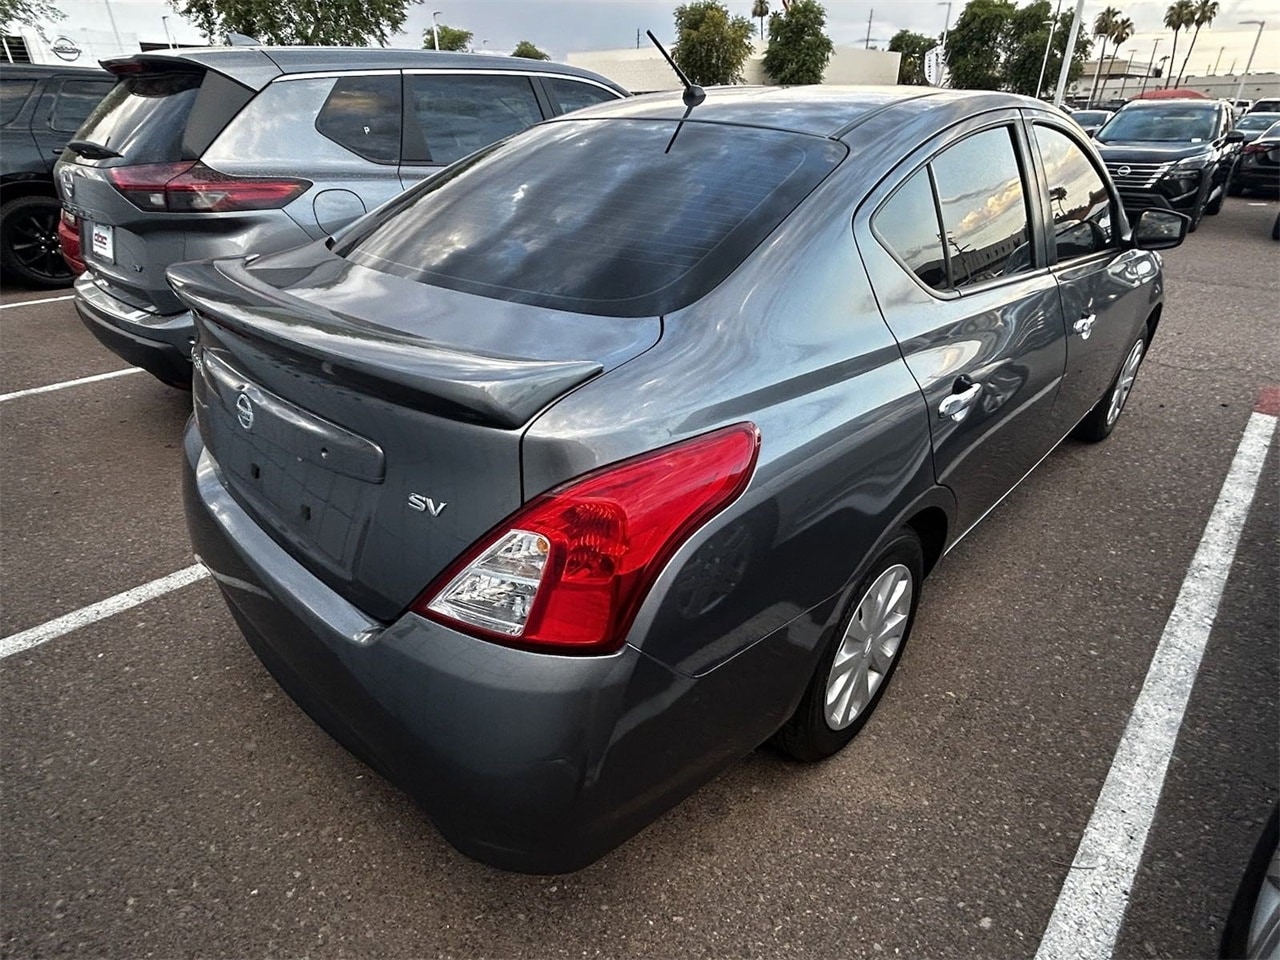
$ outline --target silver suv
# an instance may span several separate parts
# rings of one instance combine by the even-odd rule
[[[173,386],[190,387],[193,320],[165,283],[165,268],[180,261],[278,251],[322,239],[446,165],[544,119],[588,105],[628,96],[624,89],[592,72],[538,61],[429,51],[290,47],[213,49],[144,54],[103,62],[121,80],[81,128],[56,166],[56,179],[66,211],[77,219],[86,271],[75,285],[76,308],[87,326],[108,349]]]

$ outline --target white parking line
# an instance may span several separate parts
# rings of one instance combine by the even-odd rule
[[[1039,960],[1101,960],[1111,958],[1187,704],[1277,422],[1277,417],[1255,411],[1251,416],[1157,648],[1114,759],[1035,957]]]
[[[39,387],[22,390],[0,395],[0,402],[3,402],[24,397],[56,391],[85,384],[111,379],[142,372],[141,368],[131,367],[129,368]]]
[[[91,624],[208,577],[208,570],[199,563],[173,573],[24,631],[0,639],[0,660],[62,636],[81,627]]]
[[[29,300],[12,302],[0,305],[0,310],[5,310],[25,306],[58,302],[62,302],[74,299],[73,295],[62,296]]]

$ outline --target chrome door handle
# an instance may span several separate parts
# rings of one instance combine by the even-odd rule
[[[1096,314],[1091,314],[1076,321],[1073,327],[1074,332],[1080,334],[1081,338],[1086,340],[1090,337],[1093,326],[1097,319]]]
[[[963,421],[968,415],[973,404],[982,393],[982,384],[974,384],[961,392],[949,394],[939,405],[939,417],[948,418],[958,423]]]

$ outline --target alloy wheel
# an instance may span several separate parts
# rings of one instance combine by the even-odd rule
[[[913,595],[913,577],[909,567],[896,563],[880,574],[864,594],[850,620],[835,656],[828,676],[824,701],[824,715],[827,725],[833,730],[845,729],[867,710],[898,654],[908,625]]]
[[[59,213],[58,208],[52,206],[47,209],[35,209],[23,210],[12,218],[13,222],[7,225],[11,257],[16,264],[36,277],[50,281],[65,280],[71,276],[71,271],[62,256],[57,231]]]
[[[1140,339],[1134,345],[1122,368],[1113,391],[1107,415],[1106,423],[1108,427],[1113,425],[1122,411],[1133,386],[1144,351],[1144,342]]]

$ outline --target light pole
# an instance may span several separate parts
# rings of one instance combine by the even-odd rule
[[[442,11],[432,11],[432,25],[434,49],[439,52],[438,17],[441,15]]]
[[[946,14],[944,22],[944,30],[942,38],[942,47],[945,52],[949,29],[949,23],[952,5],[951,0],[944,0],[937,4],[946,6]]]
[[[1235,100],[1239,101],[1243,95],[1243,91],[1247,77],[1251,68],[1252,61],[1256,52],[1262,31],[1265,26],[1265,21],[1257,20],[1248,20],[1244,21],[1240,21],[1240,25],[1251,25],[1256,24],[1259,28],[1249,57],[1243,74],[1241,76]]]
[[[1055,107],[1061,107],[1064,97],[1069,71],[1074,55],[1074,51],[1079,33],[1085,0],[1077,0],[1067,43],[1064,49],[1063,60],[1060,70],[1054,101]]]
[[[120,54],[124,54],[123,44],[114,15],[110,0],[104,0],[105,5],[110,22],[112,31]]]
[[[1213,67],[1212,72],[1215,77],[1217,76],[1217,71],[1220,64],[1221,58],[1225,50],[1225,46],[1221,46]]]
[[[1037,99],[1040,98],[1045,74],[1047,69],[1047,64],[1052,45],[1053,38],[1061,9],[1062,0],[1059,0],[1058,8],[1058,12],[1052,20],[1044,21],[1050,27],[1036,89],[1034,94]]]
[[[1157,38],[1154,42],[1150,61],[1146,72],[1144,76],[1141,93],[1145,93],[1148,82],[1151,76],[1155,61],[1155,57],[1161,38]]]
[[[168,23],[169,15],[162,15],[161,18],[167,42],[170,49],[174,49],[176,45],[175,44]]]

